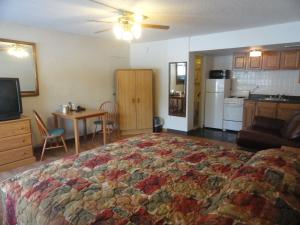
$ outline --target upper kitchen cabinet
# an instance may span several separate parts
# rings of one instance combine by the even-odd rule
[[[260,56],[256,57],[249,57],[248,59],[248,63],[247,68],[250,69],[261,69],[262,67],[262,57]]]
[[[234,54],[233,59],[233,69],[239,70],[244,69],[246,68],[247,60],[247,54],[241,53],[237,53],[239,54]]]
[[[276,51],[265,51],[267,52],[263,52],[262,63],[262,69],[269,70],[276,70],[280,69],[280,52]]]
[[[292,51],[287,51],[281,52],[280,67],[282,69],[299,69],[300,57],[300,51],[294,50]]]

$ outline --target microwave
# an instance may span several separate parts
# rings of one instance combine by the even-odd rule
[[[230,79],[231,71],[232,70],[210,70],[209,75],[209,79]]]

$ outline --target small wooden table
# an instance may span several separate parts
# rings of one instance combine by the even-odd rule
[[[96,110],[91,109],[87,109],[87,110],[79,112],[75,112],[75,111],[65,114],[61,112],[57,112],[51,113],[54,115],[55,119],[55,126],[58,127],[59,123],[59,118],[65,119],[74,121],[73,122],[74,128],[74,132],[75,144],[76,154],[78,154],[80,149],[80,145],[79,132],[78,122],[79,120],[83,120],[84,124],[84,134],[86,138],[87,132],[86,120],[87,118],[103,116],[103,127],[102,125],[103,133],[103,143],[105,146],[106,142],[106,123],[105,116],[107,112]]]

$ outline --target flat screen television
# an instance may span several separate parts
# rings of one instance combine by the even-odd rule
[[[18,78],[0,78],[0,121],[18,119],[21,115],[23,110],[22,109],[22,102],[20,89],[19,80]]]

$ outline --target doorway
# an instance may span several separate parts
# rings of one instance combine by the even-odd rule
[[[201,109],[202,89],[202,85],[203,65],[203,57],[200,55],[195,55],[194,66],[195,71],[194,72],[194,111],[193,126],[194,128],[198,128],[201,127]]]

